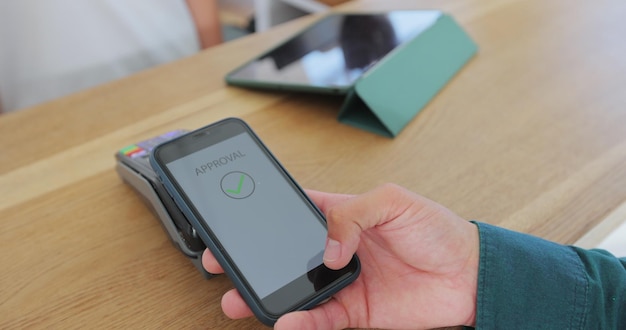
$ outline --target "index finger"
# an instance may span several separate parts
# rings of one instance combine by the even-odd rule
[[[213,274],[220,274],[224,273],[224,271],[222,267],[221,267],[216,259],[209,249],[205,249],[202,255],[202,264],[206,271]]]

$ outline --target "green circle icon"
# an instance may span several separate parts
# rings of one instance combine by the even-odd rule
[[[234,171],[226,174],[221,180],[221,189],[225,195],[231,198],[238,199],[243,199],[248,197],[254,192],[255,188],[255,183],[252,177],[246,173],[238,171]]]

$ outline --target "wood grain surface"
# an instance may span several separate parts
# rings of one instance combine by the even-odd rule
[[[251,125],[301,185],[311,189],[358,194],[385,182],[396,182],[441,203],[465,217],[499,225],[570,245],[626,201],[626,43],[622,42],[626,24],[626,2],[567,0],[539,1],[383,1],[351,1],[335,10],[370,11],[406,8],[442,9],[453,15],[480,47],[478,53],[395,139],[383,138],[336,122],[341,98],[248,90],[225,86],[223,76],[230,70],[320,17],[305,17],[260,34],[240,39],[176,62],[26,110],[0,117],[0,328],[192,328],[241,329],[264,328],[256,319],[233,321],[224,316],[220,307],[221,295],[233,286],[225,276],[204,280],[185,257],[173,248],[160,226],[132,189],[121,181],[114,170],[114,153],[123,146],[178,128],[194,129],[228,116],[241,117]]]

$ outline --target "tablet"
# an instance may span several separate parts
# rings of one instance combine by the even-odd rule
[[[265,52],[226,75],[226,82],[231,85],[258,88],[328,93],[333,94],[345,94],[359,78],[385,56],[433,25],[443,12],[432,10],[401,10],[381,13],[335,13],[327,15],[283,43]]]

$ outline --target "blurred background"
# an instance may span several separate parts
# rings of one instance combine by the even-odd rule
[[[0,1],[0,114],[17,111],[136,73],[142,70],[192,55],[204,49],[228,42],[310,13],[323,12],[348,0],[102,0],[78,2],[70,0],[30,0],[26,1]]]

